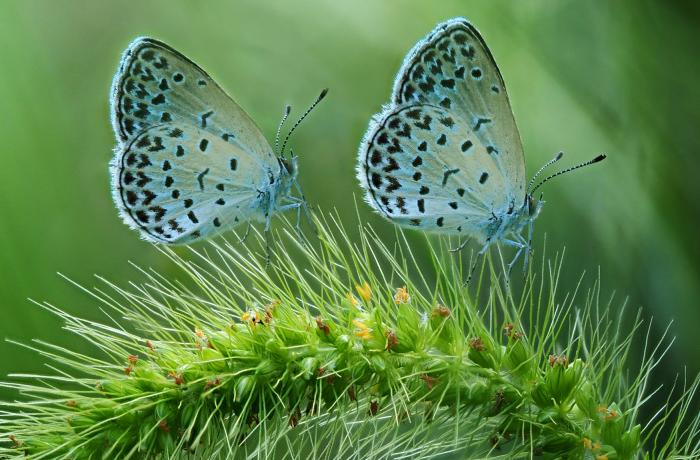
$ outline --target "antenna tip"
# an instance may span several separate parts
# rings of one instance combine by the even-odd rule
[[[322,100],[327,94],[328,92],[328,88],[324,88],[320,94],[318,98],[318,101]]]
[[[600,154],[592,160],[592,164],[593,163],[599,162],[607,158],[607,155],[603,154]]]
[[[555,161],[558,161],[563,157],[564,153],[565,152],[562,151],[558,152],[558,153],[555,158]]]
[[[291,106],[289,105],[288,104],[285,108],[285,116],[288,116],[290,114],[291,110]]]

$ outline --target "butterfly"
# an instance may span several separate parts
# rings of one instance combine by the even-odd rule
[[[603,160],[605,155],[552,175],[533,188],[536,177],[547,167],[562,158],[561,152],[538,171],[526,188],[524,152],[502,76],[489,49],[481,35],[465,18],[454,18],[440,24],[408,53],[395,80],[390,103],[372,119],[359,148],[357,174],[367,202],[382,215],[400,226],[469,237],[456,250],[462,249],[472,237],[482,246],[479,255],[483,255],[491,243],[499,241],[518,249],[509,270],[524,250],[530,254],[533,225],[545,201],[534,199],[533,194],[544,182],[560,174]],[[527,239],[522,235],[526,226],[530,229]]]
[[[326,94],[326,89],[289,132],[278,157],[254,121],[208,74],[192,61],[166,44],[153,38],[141,37],[134,40],[125,51],[113,80],[111,91],[111,119],[117,142],[114,158],[110,165],[113,198],[125,223],[138,230],[144,239],[155,243],[176,244],[190,243],[216,235],[239,224],[263,221],[267,231],[272,215],[291,209],[299,210],[307,205],[297,181],[297,157],[285,158],[284,151],[287,141],[295,128]],[[280,130],[290,111],[287,106],[276,135],[275,146],[279,145]],[[293,187],[300,197],[292,196]]]

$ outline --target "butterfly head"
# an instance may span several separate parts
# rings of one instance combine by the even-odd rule
[[[524,207],[526,211],[525,215],[527,216],[528,220],[533,220],[537,218],[545,202],[542,199],[542,194],[539,199],[535,199],[531,194],[527,194],[525,200]]]
[[[283,157],[279,157],[278,159],[280,166],[280,172],[282,177],[288,176],[291,180],[295,180],[297,176],[298,172],[298,156],[292,154],[290,158]]]
[[[292,154],[290,157],[278,157],[279,167],[279,183],[280,191],[277,193],[281,196],[286,196],[291,189],[293,184],[296,182],[298,173],[297,156]]]

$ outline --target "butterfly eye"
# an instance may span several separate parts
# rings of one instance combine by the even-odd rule
[[[294,167],[290,162],[285,159],[280,159],[281,164],[282,164],[287,172],[287,173],[292,174],[294,169]]]

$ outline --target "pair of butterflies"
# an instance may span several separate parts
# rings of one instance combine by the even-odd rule
[[[523,149],[502,77],[493,57],[478,31],[466,19],[456,18],[440,24],[408,53],[395,81],[390,104],[372,119],[360,146],[357,173],[368,203],[389,220],[401,226],[476,238],[484,252],[491,242],[500,241],[529,251],[533,223],[544,202],[533,199],[535,177],[550,164],[561,158],[561,153],[539,170],[526,189]],[[174,244],[189,243],[216,235],[239,224],[264,221],[267,229],[273,214],[305,206],[296,181],[296,159],[284,157],[284,147],[276,154],[252,119],[200,67],[164,43],[150,38],[138,38],[126,49],[112,87],[112,123],[118,142],[111,168],[114,199],[125,222],[151,242]],[[526,225],[531,230],[528,240],[521,236]],[[569,170],[604,159],[604,155]]]

